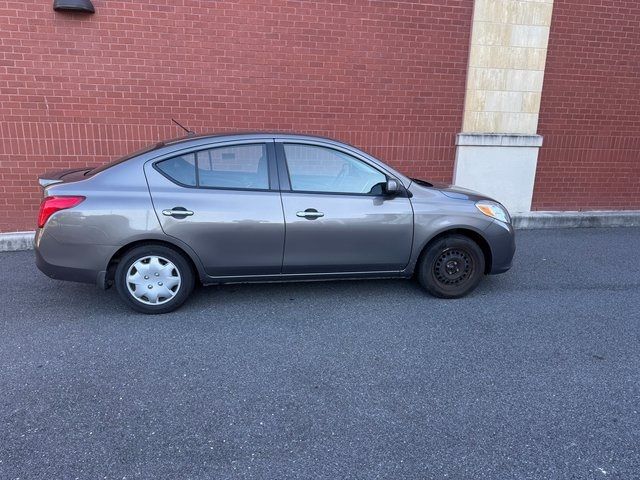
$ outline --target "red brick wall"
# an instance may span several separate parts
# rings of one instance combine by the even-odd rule
[[[555,0],[541,106],[539,131],[544,137],[544,145],[540,152],[533,205],[536,210],[640,209],[640,2],[636,0]]]
[[[446,0],[441,2],[352,0],[314,2],[308,1],[245,0],[229,2],[205,0],[94,0],[97,12],[94,16],[53,13],[51,0],[0,0],[0,211],[0,231],[33,229],[40,192],[36,183],[37,174],[47,170],[87,164],[98,164],[156,140],[181,134],[169,121],[173,116],[199,132],[245,129],[291,131],[324,134],[356,144],[410,174],[450,181],[455,153],[454,138],[461,125],[473,0]]]

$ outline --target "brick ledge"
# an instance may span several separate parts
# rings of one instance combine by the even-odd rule
[[[543,143],[543,137],[539,135],[511,134],[466,133],[459,133],[456,137],[456,146],[490,146],[513,147],[541,147]]]

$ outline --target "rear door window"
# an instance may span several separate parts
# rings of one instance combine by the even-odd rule
[[[249,189],[269,189],[269,182],[268,163],[266,146],[262,144],[247,144],[215,148],[197,152],[197,159],[199,186],[203,187]]]
[[[218,147],[170,158],[156,163],[156,168],[167,177],[178,184],[190,187],[269,190],[269,174],[267,150],[265,144],[243,144],[230,146]]]

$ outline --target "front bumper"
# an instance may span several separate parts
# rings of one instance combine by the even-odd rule
[[[506,272],[511,268],[516,248],[515,237],[515,233],[513,225],[494,220],[484,233],[490,247],[492,255],[492,261],[490,274],[498,274]]]

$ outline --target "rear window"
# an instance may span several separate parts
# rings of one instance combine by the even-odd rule
[[[133,153],[126,155],[106,164],[88,171],[85,175],[90,176],[101,172],[135,157],[154,150],[157,149],[163,145],[162,143],[157,143],[146,147]]]

